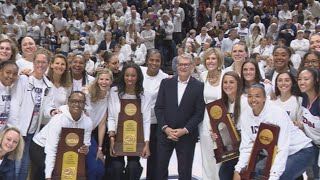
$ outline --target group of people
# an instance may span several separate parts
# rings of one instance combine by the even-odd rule
[[[251,2],[246,0],[236,1],[209,2],[203,1],[188,2],[176,0],[172,2],[155,0],[138,3],[134,1],[59,1],[50,0],[33,2],[18,1],[14,6],[11,0],[7,0],[0,8],[0,106],[0,179],[52,179],[56,161],[58,144],[62,128],[84,128],[84,139],[78,151],[86,156],[86,174],[88,179],[139,180],[142,173],[140,158],[147,158],[147,180],[168,180],[168,168],[173,149],[177,154],[179,179],[191,180],[194,153],[202,153],[202,179],[207,180],[219,179],[223,180],[240,179],[247,166],[260,123],[269,123],[280,127],[277,152],[268,179],[300,179],[305,171],[309,179],[319,179],[320,115],[319,85],[320,53],[320,27],[317,22],[320,3],[312,0],[294,7],[286,1],[279,10],[276,1]],[[116,156],[115,145],[118,130],[122,99],[137,99],[141,106],[144,144],[141,156]],[[226,134],[217,134],[226,131],[213,132],[210,123],[210,117],[206,105],[221,98],[241,138],[240,157],[217,164],[213,150],[217,147],[215,141]],[[200,141],[200,152],[195,152],[195,145]],[[173,71],[162,71],[171,66]],[[255,174],[259,176],[259,169]]]

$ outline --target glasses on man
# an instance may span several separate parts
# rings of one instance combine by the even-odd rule
[[[186,68],[190,67],[191,63],[179,63],[177,64],[179,68],[180,67]]]

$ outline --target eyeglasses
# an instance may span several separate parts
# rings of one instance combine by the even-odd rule
[[[69,100],[69,103],[74,104],[83,105],[85,102],[81,100],[71,100],[73,99]]]
[[[179,63],[177,64],[180,68],[181,67],[187,68],[190,67],[191,63]]]
[[[317,60],[310,60],[312,61],[308,61],[304,62],[305,65],[309,65],[313,64],[314,65],[319,64],[319,61]]]
[[[39,64],[44,65],[45,65],[49,62],[36,61],[33,62],[37,65],[41,65]]]

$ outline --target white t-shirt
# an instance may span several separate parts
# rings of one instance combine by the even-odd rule
[[[302,102],[302,98],[300,96],[299,98],[295,96],[291,96],[288,100],[283,102],[279,97],[275,100],[275,104],[276,104],[282,108],[287,112],[290,117],[292,121],[301,120],[302,116],[302,105],[301,107]]]

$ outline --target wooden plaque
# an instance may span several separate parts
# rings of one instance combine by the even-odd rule
[[[121,109],[119,114],[117,132],[115,139],[115,144],[114,148],[116,156],[141,156],[145,143],[144,144],[143,124],[143,120],[141,110],[141,100],[135,99],[121,99]]]
[[[60,138],[58,145],[57,154],[56,159],[55,166],[52,177],[53,180],[86,180],[85,165],[85,155],[77,151],[83,145],[84,137],[84,129],[74,128],[62,128]]]
[[[238,157],[239,155],[240,138],[236,130],[232,120],[230,116],[227,112],[226,108],[222,99],[221,99],[214,101],[206,105],[207,110],[210,120],[211,127],[214,133],[216,133],[218,137],[216,141],[217,147],[218,148],[214,150],[215,157],[217,162],[218,163],[230,160]]]
[[[280,127],[271,124],[261,123],[259,129],[258,134],[253,147],[250,158],[247,168],[241,176],[241,179],[247,180],[252,179],[267,180],[269,177],[271,167],[273,163],[273,161],[277,153],[277,146]],[[259,173],[257,173],[256,166],[260,166],[259,171]],[[265,167],[263,168],[261,170],[261,167]]]

